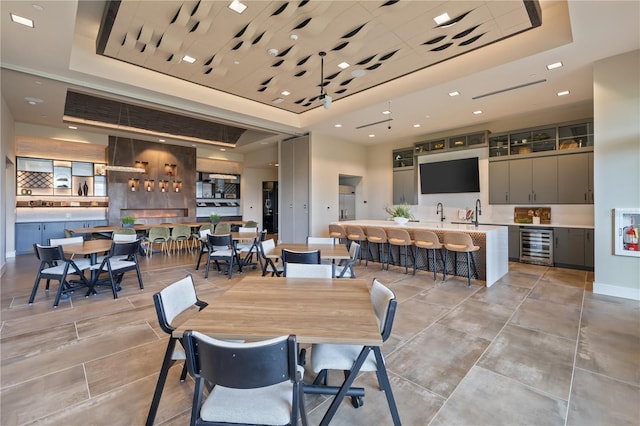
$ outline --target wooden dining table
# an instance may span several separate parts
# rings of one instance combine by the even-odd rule
[[[341,244],[295,243],[279,243],[271,253],[266,256],[273,259],[277,259],[281,257],[282,250],[286,249],[294,251],[309,251],[320,250],[320,256],[322,260],[337,261],[350,258],[349,253],[345,245]]]
[[[111,249],[112,240],[103,240],[87,240],[80,244],[67,244],[62,246],[66,256],[72,258],[79,256],[89,255],[92,264],[96,264],[97,254],[107,252]]]
[[[274,337],[294,334],[299,343],[311,344],[315,343],[363,345],[362,355],[365,359],[371,348],[382,346],[381,333],[371,301],[369,280],[355,279],[350,280],[305,278],[267,277],[247,276],[223,293],[204,299],[209,305],[201,311],[194,310],[179,318],[172,336],[181,338],[186,330],[195,330],[219,339],[233,339],[247,341],[265,340]],[[340,387],[326,393],[336,395],[320,425],[328,425],[344,397],[348,395],[358,370],[352,372]],[[363,360],[356,361],[355,365],[361,365]]]

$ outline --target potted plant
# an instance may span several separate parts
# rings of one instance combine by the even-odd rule
[[[122,222],[123,227],[133,227],[133,226],[135,222],[135,218],[131,216],[123,216],[121,220]]]
[[[413,219],[413,215],[411,214],[410,207],[406,204],[401,204],[399,205],[385,208],[385,211],[392,217],[394,221],[400,225],[404,225],[411,219]]]
[[[210,220],[212,224],[217,224],[220,220],[220,215],[216,213],[213,213],[209,215]]]

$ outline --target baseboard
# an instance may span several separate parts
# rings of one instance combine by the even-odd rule
[[[640,300],[640,288],[633,288],[616,286],[594,282],[593,285],[593,293],[623,298],[628,299],[636,300]]]

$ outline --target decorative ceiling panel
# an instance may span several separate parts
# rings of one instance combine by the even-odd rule
[[[515,35],[541,25],[540,7],[537,0],[505,1],[295,1],[244,1],[248,8],[241,14],[229,10],[227,1],[125,1],[108,1],[97,43],[97,52],[106,56],[201,85],[296,113],[301,113],[320,106],[321,64],[319,52],[326,51],[322,85],[334,101]],[[445,12],[451,17],[449,23],[437,26],[433,18]],[[345,61],[351,65],[343,71],[337,66]],[[195,59],[194,64],[183,60],[185,54]]]

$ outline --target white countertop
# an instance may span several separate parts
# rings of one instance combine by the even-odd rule
[[[392,221],[378,220],[353,220],[351,221],[347,221],[333,222],[338,224],[345,225],[350,224],[364,226],[376,226],[389,228],[392,227],[396,227],[404,229],[422,229],[437,230],[460,231],[485,233],[497,230],[504,227],[501,225],[478,225],[477,227],[472,224],[455,224],[448,222],[409,222],[404,225],[400,225]]]

